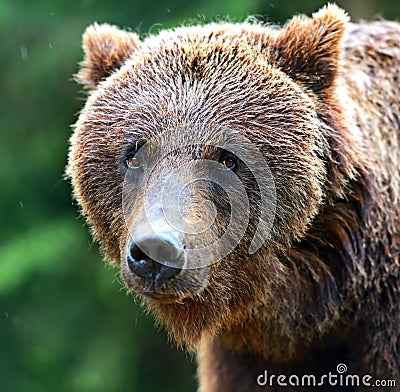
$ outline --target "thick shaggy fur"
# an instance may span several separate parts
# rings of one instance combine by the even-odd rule
[[[370,374],[375,378],[400,379],[400,24],[382,21],[366,24],[349,24],[345,12],[329,5],[310,18],[296,17],[281,29],[246,23],[236,24],[223,23],[180,28],[151,36],[141,43],[136,36],[106,25],[91,26],[84,35],[85,59],[76,80],[92,90],[73,133],[67,172],[72,181],[75,196],[107,257],[120,267],[128,289],[140,293],[143,288],[139,278],[130,274],[125,262],[128,233],[121,207],[124,151],[138,140],[149,139],[163,131],[189,124],[219,124],[244,135],[257,145],[268,163],[275,181],[277,198],[276,217],[269,237],[261,249],[251,256],[247,252],[250,236],[257,223],[257,191],[247,182],[246,189],[254,205],[247,235],[232,253],[209,268],[179,274],[168,289],[168,301],[146,297],[145,303],[168,328],[178,344],[198,352],[200,388],[202,392],[257,391],[256,377],[266,369],[271,374],[323,374],[334,370],[339,362],[346,363],[354,374]],[[198,138],[212,141],[215,136],[205,128],[196,130]],[[191,158],[183,152],[170,163],[179,165]],[[182,136],[182,140],[190,140],[191,134]],[[218,199],[209,189],[208,197]],[[388,387],[380,390],[396,391]]]

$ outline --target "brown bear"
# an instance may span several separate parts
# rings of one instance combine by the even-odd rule
[[[82,39],[85,56],[76,80],[90,91],[87,102],[79,117],[72,136],[67,173],[72,182],[74,195],[106,257],[119,267],[127,289],[138,294],[159,321],[166,325],[177,344],[197,353],[200,391],[308,390],[315,385],[322,390],[369,390],[396,391],[400,383],[400,25],[392,21],[352,24],[344,11],[330,4],[310,17],[296,16],[281,28],[254,22],[217,23],[166,30],[141,42],[135,34],[106,24],[89,26]]]

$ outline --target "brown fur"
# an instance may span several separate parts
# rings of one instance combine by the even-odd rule
[[[149,37],[141,44],[135,35],[107,26],[90,27],[84,35],[85,59],[77,79],[92,91],[75,127],[67,172],[71,178],[75,196],[109,259],[120,266],[128,290],[144,293],[141,280],[131,275],[124,262],[129,235],[122,213],[121,200],[123,173],[121,165],[126,148],[142,138],[149,139],[163,131],[189,124],[220,124],[244,135],[257,145],[269,165],[276,185],[277,212],[270,236],[261,249],[251,256],[246,251],[257,221],[257,193],[250,183],[246,185],[252,207],[248,233],[232,253],[209,268],[184,271],[167,287],[168,300],[146,297],[145,304],[169,330],[178,343],[199,352],[200,391],[257,391],[256,377],[266,369],[270,372],[321,374],[334,370],[338,363],[345,362],[355,374],[400,380],[400,169],[400,25],[390,22],[350,25],[344,12],[334,6],[327,6],[311,18],[295,17],[282,30],[259,25],[226,23],[180,28]],[[191,128],[198,138],[213,141],[217,136],[200,126]],[[179,166],[190,159],[189,153],[182,151],[169,162]],[[216,236],[225,222],[221,214],[212,234]],[[182,133],[182,141],[190,140],[194,135]],[[203,190],[210,197],[220,201],[211,191]],[[211,152],[203,151],[203,157],[211,159]]]

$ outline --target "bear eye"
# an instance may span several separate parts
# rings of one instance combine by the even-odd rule
[[[141,147],[145,144],[145,141],[137,141],[135,144],[135,148],[131,150],[126,154],[125,163],[128,168],[134,168],[132,169],[138,168],[142,166],[143,162],[142,154],[137,155],[137,153]]]
[[[130,156],[126,159],[126,163],[129,168],[139,168],[142,164],[142,162],[140,158],[134,155],[131,156]]]
[[[220,162],[224,167],[225,169],[234,170],[236,166],[236,160],[232,157],[225,157],[221,159],[220,158]]]

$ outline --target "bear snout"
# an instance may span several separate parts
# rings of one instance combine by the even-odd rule
[[[163,225],[159,222],[152,227],[148,222],[139,220],[132,224],[122,257],[121,273],[127,288],[132,291],[159,303],[170,303],[180,301],[184,298],[194,296],[201,292],[207,284],[210,273],[210,266],[201,266],[197,255],[191,254],[192,246],[185,233],[170,226]]]
[[[131,240],[128,247],[127,256],[127,263],[130,271],[145,281],[157,287],[167,284],[169,280],[179,274],[183,267],[185,260],[185,250],[172,236],[167,233],[155,233],[145,237]]]

